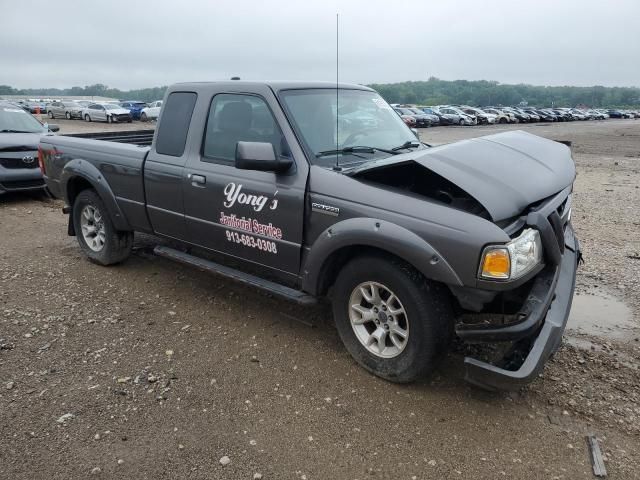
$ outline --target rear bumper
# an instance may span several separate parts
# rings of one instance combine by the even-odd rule
[[[531,325],[536,328],[531,335],[522,339],[514,345],[514,353],[523,358],[516,369],[507,369],[469,357],[465,358],[466,380],[475,385],[488,390],[514,390],[534,380],[542,370],[547,360],[559,348],[571,307],[575,285],[577,265],[581,257],[579,243],[569,224],[564,235],[565,247],[549,285],[549,290],[543,299],[530,315]]]

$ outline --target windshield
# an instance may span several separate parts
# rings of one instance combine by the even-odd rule
[[[121,109],[122,107],[115,105],[109,104],[105,104],[104,107],[108,110]]]
[[[281,97],[294,128],[302,138],[306,148],[311,155],[311,163],[328,167],[335,165],[336,156],[321,156],[321,152],[360,146],[389,150],[409,142],[417,143],[417,139],[397,114],[377,93],[370,91],[340,89],[338,95],[338,120],[336,141],[336,90],[332,89],[283,90]],[[389,156],[389,153],[377,150],[373,153],[342,153],[339,161],[342,166],[354,162],[361,163],[366,160]]]
[[[22,109],[17,107],[5,106],[0,106],[0,132],[13,132],[36,133],[42,133],[46,131],[43,125],[39,123],[36,119]]]

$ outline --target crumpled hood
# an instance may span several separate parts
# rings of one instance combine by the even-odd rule
[[[351,174],[355,176],[362,171],[385,166],[388,167],[395,162],[404,163],[411,160],[427,168],[455,184],[477,200],[489,213],[495,222],[519,215],[529,205],[559,192],[571,184],[575,177],[575,167],[570,150],[566,145],[521,131],[512,131],[503,133],[467,140],[396,156],[388,160],[359,168]]]

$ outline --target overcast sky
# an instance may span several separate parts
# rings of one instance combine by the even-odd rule
[[[640,86],[640,0],[322,0],[279,0],[275,1],[217,0],[123,0],[91,1],[59,0],[0,0],[0,83],[20,88],[81,86],[98,83],[124,89],[165,85],[180,81],[227,79],[236,75],[248,80],[335,80],[335,13],[340,12],[340,80],[355,83],[383,83],[408,80],[425,80],[432,75],[443,79],[496,80],[503,83],[527,83],[541,85],[573,85]]]

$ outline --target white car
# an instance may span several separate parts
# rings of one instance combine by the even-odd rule
[[[144,121],[157,120],[162,106],[163,100],[158,100],[151,103],[141,111],[140,120],[144,122]]]
[[[82,117],[86,122],[97,121],[104,121],[109,123],[122,122],[132,123],[132,117],[129,110],[123,108],[118,105],[107,103],[104,104],[94,103],[82,110]]]

